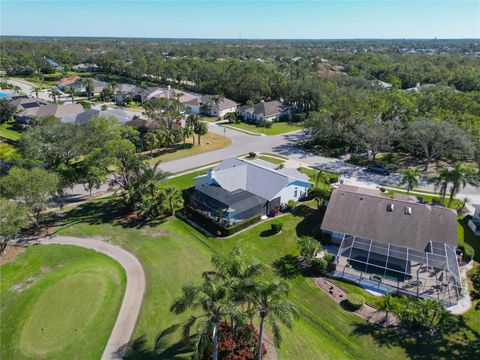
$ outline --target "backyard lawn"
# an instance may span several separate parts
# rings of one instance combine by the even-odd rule
[[[285,160],[278,158],[269,156],[261,155],[256,158],[269,162],[270,162],[277,165],[283,164],[285,161]]]
[[[278,123],[273,123],[271,128],[259,127],[253,124],[241,123],[237,124],[231,123],[225,126],[241,130],[244,130],[257,133],[268,135],[277,135],[281,134],[295,131],[304,129],[301,124],[295,124],[284,122],[276,122]]]
[[[0,139],[0,160],[11,160],[11,159],[20,157],[21,155],[17,148],[13,145],[3,142]]]
[[[110,334],[119,311],[125,287],[125,275],[123,269],[111,258],[93,251],[72,246],[54,245],[30,247],[16,257],[14,261],[0,267],[1,283],[0,292],[2,301],[0,306],[1,314],[0,336],[2,345],[0,351],[2,359],[58,359],[62,358],[75,359],[99,359]]]
[[[20,131],[15,130],[12,124],[1,124],[0,127],[0,137],[5,139],[14,141],[18,141],[21,137],[22,136]]]
[[[185,148],[183,148],[183,142],[177,145],[177,150],[161,150],[153,153],[153,158],[147,161],[152,164],[154,164],[160,161],[165,162],[178,159],[180,158],[192,156],[211,151],[223,148],[231,144],[231,140],[229,138],[210,132],[206,135],[201,137],[201,146],[198,146],[198,139],[195,135],[195,146],[192,146],[193,138],[187,139]],[[149,154],[149,152],[145,152],[145,154]]]

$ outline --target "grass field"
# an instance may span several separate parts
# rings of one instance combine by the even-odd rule
[[[223,148],[231,144],[231,140],[229,138],[210,132],[206,135],[201,137],[201,146],[198,146],[198,139],[195,135],[195,146],[192,146],[193,138],[187,139],[185,148],[183,148],[183,142],[177,146],[178,150],[169,152],[162,151],[158,152],[154,151],[152,159],[147,161],[152,164],[156,163],[160,161],[164,162],[174,160],[199,154]],[[149,152],[145,152],[145,154],[149,154]]]
[[[303,129],[303,126],[298,124],[292,124],[284,122],[280,122],[276,123],[273,123],[271,128],[257,127],[256,125],[244,123],[237,124],[229,123],[228,126],[234,128],[262,134],[269,135],[277,135]]]
[[[285,161],[285,160],[273,157],[262,155],[261,155],[256,158],[269,162],[270,162],[277,165],[283,164]]]
[[[15,158],[21,157],[21,155],[17,148],[13,145],[5,143],[0,141],[0,160],[11,160]]]
[[[17,141],[22,137],[21,132],[18,131],[14,129],[13,125],[9,124],[1,124],[0,127],[0,137],[8,140]]]
[[[125,275],[123,269],[113,259],[93,251],[73,246],[50,245],[30,247],[13,261],[0,267],[1,279],[1,323],[0,327],[1,347],[1,359],[99,359],[111,332],[119,310],[125,287]]]
[[[300,274],[296,261],[298,254],[296,238],[309,232],[322,219],[318,213],[305,207],[295,215],[289,215],[279,219],[284,225],[282,234],[268,237],[269,223],[261,224],[229,239],[207,238],[179,219],[171,219],[148,224],[126,224],[115,205],[107,200],[100,200],[70,211],[64,223],[59,224],[60,234],[91,235],[103,235],[137,255],[145,268],[147,279],[147,290],[141,315],[134,334],[135,342],[127,359],[157,359],[188,358],[192,344],[182,342],[181,328],[191,313],[175,316],[169,312],[169,307],[174,298],[180,294],[181,286],[186,282],[198,280],[202,271],[210,269],[210,258],[214,253],[227,254],[232,247],[240,247],[251,261],[257,260],[268,266],[268,278],[275,275],[285,277],[292,287],[291,297],[300,310],[301,314],[293,329],[283,329],[284,340],[279,351],[279,359],[295,359],[300,353],[302,359],[372,359],[381,354],[384,359],[403,359],[407,357],[416,359],[473,358],[479,341],[480,322],[473,309],[462,317],[457,317],[458,329],[455,333],[426,341],[406,336],[400,337],[395,333],[368,324],[340,307],[317,288],[313,280]],[[363,290],[352,285],[350,289]],[[374,303],[380,300],[367,299]]]

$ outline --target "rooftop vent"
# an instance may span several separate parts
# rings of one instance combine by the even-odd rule
[[[410,207],[405,207],[404,212],[404,214],[409,215],[413,214],[412,213],[412,208]]]
[[[394,204],[387,204],[387,210],[388,212],[392,212],[394,208]]]

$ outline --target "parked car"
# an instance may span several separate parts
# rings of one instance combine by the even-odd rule
[[[384,164],[375,164],[368,166],[366,170],[369,172],[376,173],[388,176],[390,173]]]

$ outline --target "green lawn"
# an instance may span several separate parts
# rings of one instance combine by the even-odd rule
[[[134,334],[135,342],[127,359],[159,359],[188,358],[191,346],[181,341],[181,328],[190,314],[175,316],[169,312],[169,307],[175,297],[180,294],[181,286],[186,282],[198,280],[202,271],[210,269],[210,256],[215,253],[227,254],[230,249],[236,246],[240,247],[249,259],[260,261],[268,266],[268,277],[276,275],[286,278],[292,286],[291,297],[299,308],[301,314],[293,329],[283,329],[284,340],[279,351],[279,359],[297,359],[301,353],[301,359],[372,359],[381,354],[384,359],[403,359],[407,357],[421,359],[463,358],[474,357],[479,338],[480,325],[477,314],[470,312],[456,319],[459,329],[447,337],[439,337],[426,342],[406,336],[402,336],[366,323],[340,307],[316,287],[313,280],[300,274],[295,260],[298,253],[296,238],[309,232],[321,220],[319,214],[304,206],[296,215],[288,215],[279,219],[284,225],[282,233],[275,236],[267,236],[270,223],[261,224],[229,239],[207,238],[179,219],[170,219],[147,224],[127,224],[115,205],[107,200],[98,200],[69,211],[69,215],[60,226],[60,234],[91,235],[102,235],[137,255],[145,268],[147,279],[147,288],[141,315]],[[379,302],[366,297],[372,302]]]
[[[277,135],[303,129],[303,126],[300,124],[293,124],[285,122],[276,122],[278,123],[273,123],[271,128],[257,127],[256,125],[244,123],[235,124],[233,123],[229,123],[228,126],[242,130],[246,130],[252,132],[268,135]]]
[[[285,161],[285,160],[268,156],[261,155],[256,158],[269,162],[270,162],[277,165],[283,164]]]
[[[1,124],[0,127],[0,137],[1,137],[8,140],[17,141],[21,138],[21,132],[17,130],[14,129],[13,125],[9,124]]]
[[[13,145],[5,143],[0,141],[0,159],[3,160],[12,160],[10,159],[21,157],[21,155],[17,148]]]
[[[182,190],[194,186],[194,177],[204,174],[208,172],[208,169],[205,169],[196,171],[183,175],[177,176],[171,179],[166,182],[159,185],[160,189],[165,187],[170,186],[176,187]]]
[[[464,244],[465,246],[469,246],[473,248],[475,252],[474,260],[477,262],[480,262],[480,237],[475,235],[468,225],[468,219],[461,216],[460,215],[458,223],[458,238],[459,244]]]
[[[125,287],[125,274],[119,264],[107,256],[80,247],[59,245],[31,246],[13,261],[0,267],[1,280],[1,323],[0,327],[1,349],[1,359],[99,359],[109,337],[119,311]]]

